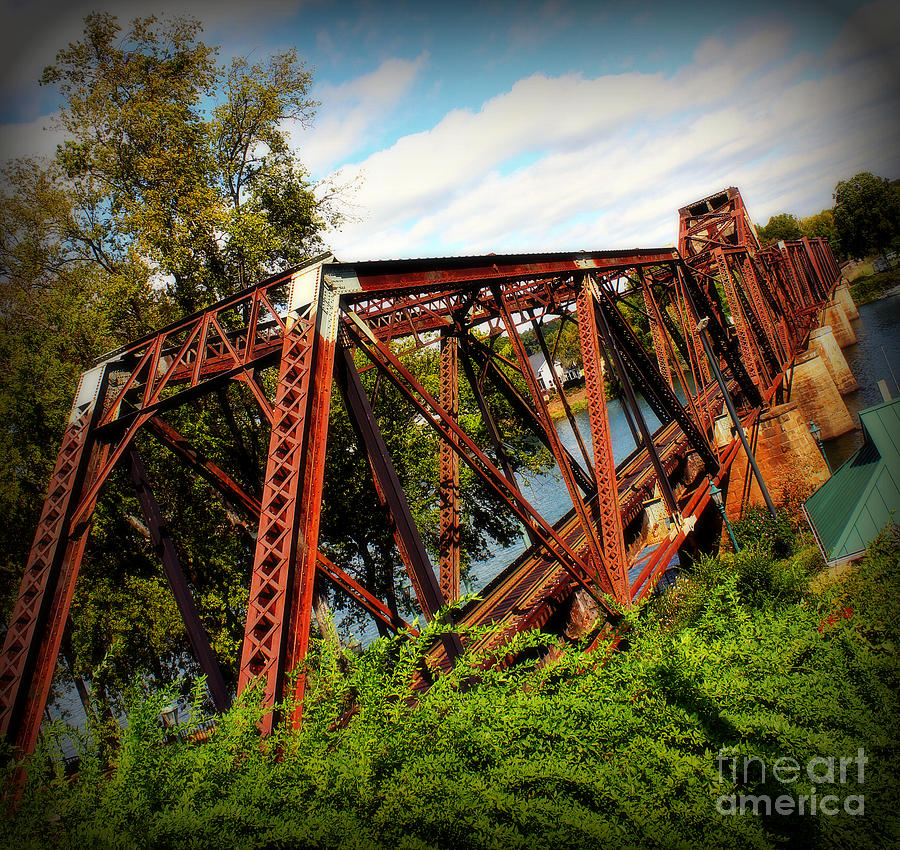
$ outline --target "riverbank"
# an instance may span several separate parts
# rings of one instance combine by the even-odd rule
[[[575,413],[582,411],[587,409],[587,394],[585,385],[581,384],[566,391],[565,395],[571,409]],[[565,410],[562,402],[558,395],[554,395],[547,403],[549,413],[552,419],[557,420],[565,418]]]
[[[858,278],[851,283],[850,290],[857,307],[875,301],[893,294],[892,291],[900,287],[900,266],[887,271]]]

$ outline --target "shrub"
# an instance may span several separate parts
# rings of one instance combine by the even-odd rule
[[[792,552],[796,536],[790,514],[783,510],[777,510],[774,518],[765,507],[751,506],[744,512],[743,517],[731,525],[738,543],[741,548],[751,546],[771,556],[784,557]]]
[[[670,599],[627,613],[628,651],[588,653],[582,646],[562,650],[555,665],[483,669],[484,659],[470,654],[425,693],[412,694],[408,681],[440,627],[427,626],[419,639],[378,640],[359,657],[349,654],[337,664],[333,649],[323,645],[311,656],[304,728],[296,732],[284,728],[264,742],[257,734],[258,694],[240,699],[202,746],[187,739],[167,743],[155,717],[168,696],[151,697],[135,704],[110,778],[90,766],[73,782],[34,771],[18,815],[0,831],[0,847],[349,847],[470,848],[497,847],[795,847],[860,848],[898,845],[900,835],[895,789],[900,778],[900,684],[896,648],[900,639],[900,551],[895,540],[883,536],[858,569],[812,593],[805,578],[820,565],[809,549],[779,561],[752,547],[735,555],[700,559]],[[803,774],[792,786],[761,777],[724,777],[716,760],[721,752],[771,765],[784,756],[808,765],[813,758],[855,756],[861,747],[866,753],[865,816],[721,816],[715,801],[729,794],[845,795],[860,790],[829,780],[814,784]],[[553,637],[533,632],[515,637],[515,651],[545,646]],[[663,609],[676,619],[662,630],[651,614]],[[357,709],[335,724],[349,702]]]

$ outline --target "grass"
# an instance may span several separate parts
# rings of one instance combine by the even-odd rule
[[[888,291],[900,285],[900,265],[887,271],[876,274],[871,273],[867,276],[858,278],[850,285],[850,291],[855,303],[859,306],[879,299]]]

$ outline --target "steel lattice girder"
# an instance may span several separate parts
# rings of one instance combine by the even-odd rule
[[[327,254],[269,279],[109,354],[82,378],[0,659],[0,730],[25,753],[34,748],[95,504],[108,474],[129,451],[136,434],[145,428],[220,492],[228,504],[259,522],[239,682],[240,689],[261,678],[267,705],[291,696],[299,722],[304,683],[301,675],[292,694],[285,694],[286,676],[305,658],[317,570],[393,628],[407,625],[364,586],[318,551],[318,529],[332,383],[335,374],[372,465],[376,489],[390,513],[398,546],[427,616],[435,614],[445,598],[412,520],[351,357],[351,344],[393,383],[440,439],[447,512],[442,557],[447,597],[455,594],[454,505],[460,459],[523,523],[533,545],[520,562],[548,565],[537,585],[498,581],[497,587],[516,594],[512,610],[524,606],[517,628],[543,620],[537,609],[570,586],[596,593],[592,580],[629,605],[622,531],[660,475],[667,476],[682,451],[697,450],[712,469],[719,463],[709,444],[709,410],[716,400],[693,324],[708,314],[714,350],[752,405],[760,406],[760,390],[742,366],[737,344],[726,331],[726,318],[673,248],[618,251],[512,255],[341,264]],[[743,309],[755,309],[766,344],[777,325],[785,357],[792,356],[803,329],[795,325],[798,305],[807,313],[831,291],[836,264],[826,244],[817,239],[760,251],[736,190],[729,190],[729,212],[711,222],[691,221],[689,237],[745,250],[757,277],[741,273],[750,294]],[[519,367],[527,386],[531,370],[503,359],[471,331],[476,327],[494,338],[504,328],[522,360],[517,325],[553,315],[577,322],[588,363],[588,397],[594,453],[588,471],[557,443],[539,392],[523,399],[506,372]],[[233,380],[247,386],[271,432],[262,499],[257,500],[174,431],[162,415]],[[487,379],[554,454],[565,475],[575,509],[571,517],[551,526],[521,494],[480,383]],[[645,393],[665,424],[658,435],[637,435],[644,445],[613,470],[600,362],[611,355],[629,394],[633,383]],[[696,383],[687,413],[672,393],[672,374],[662,376],[615,305],[645,274],[653,283],[640,285],[657,344],[686,355]],[[446,340],[440,402],[423,389],[386,343],[411,336],[417,348]],[[460,362],[488,429],[496,465],[456,422],[456,365]],[[270,400],[257,380],[259,369],[279,367],[276,395]],[[585,273],[593,276],[593,312],[584,307]],[[447,658],[461,650],[457,639],[443,643]],[[472,621],[494,616],[470,606]],[[577,532],[568,537],[560,531],[573,521]],[[346,335],[336,359],[339,329]]]

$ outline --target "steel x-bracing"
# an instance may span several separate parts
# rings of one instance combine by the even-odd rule
[[[156,545],[189,624],[196,653],[210,672],[216,667],[162,518],[132,447],[145,432],[205,481],[256,536],[237,689],[259,683],[267,707],[287,700],[293,724],[301,720],[304,677],[288,692],[289,676],[306,658],[317,577],[329,583],[388,628],[408,628],[395,603],[366,585],[365,570],[320,535],[333,381],[339,391],[400,557],[425,617],[439,616],[442,604],[459,597],[465,503],[459,481],[463,463],[493,505],[522,524],[528,547],[453,617],[461,625],[494,625],[494,630],[466,647],[455,633],[435,642],[428,666],[441,670],[467,647],[503,656],[502,641],[519,629],[544,626],[569,594],[581,591],[612,608],[604,592],[623,607],[648,594],[710,500],[705,483],[680,492],[673,481],[694,454],[718,481],[737,453],[734,445],[716,451],[711,426],[723,403],[696,330],[697,321],[708,317],[713,356],[749,422],[757,419],[839,277],[839,270],[824,240],[799,240],[761,249],[738,191],[732,187],[681,209],[678,251],[668,248],[339,263],[327,254],[272,277],[107,355],[81,379],[0,657],[0,730],[24,753],[35,745],[89,532],[92,510],[115,466],[129,457]],[[258,430],[269,439],[262,480],[242,483],[186,440],[166,419],[169,413],[236,382],[258,412]],[[435,532],[418,528],[405,487],[379,427],[379,383],[390,384],[407,409],[408,427],[436,446],[436,478],[431,487]],[[554,368],[562,329],[550,349],[541,329],[554,318],[577,325],[591,445],[579,438],[575,456],[561,444],[546,393],[566,390]],[[514,432],[546,445],[563,477],[571,509],[552,522],[525,497],[509,435]],[[630,545],[639,541],[644,502],[661,492],[672,529],[635,581],[628,582]],[[636,447],[616,466],[606,404],[607,377],[620,385]],[[433,345],[437,348],[436,392],[430,392],[407,364]],[[549,388],[539,386],[520,330],[527,326],[553,373]],[[637,399],[641,392],[663,425],[652,434]],[[653,354],[642,347],[640,319],[648,321]],[[265,391],[267,370],[277,370],[274,395]],[[577,419],[561,398],[562,412],[577,428]],[[279,718],[269,712],[263,725],[267,732]],[[216,682],[218,704],[229,699]],[[428,547],[438,553],[436,571]]]

